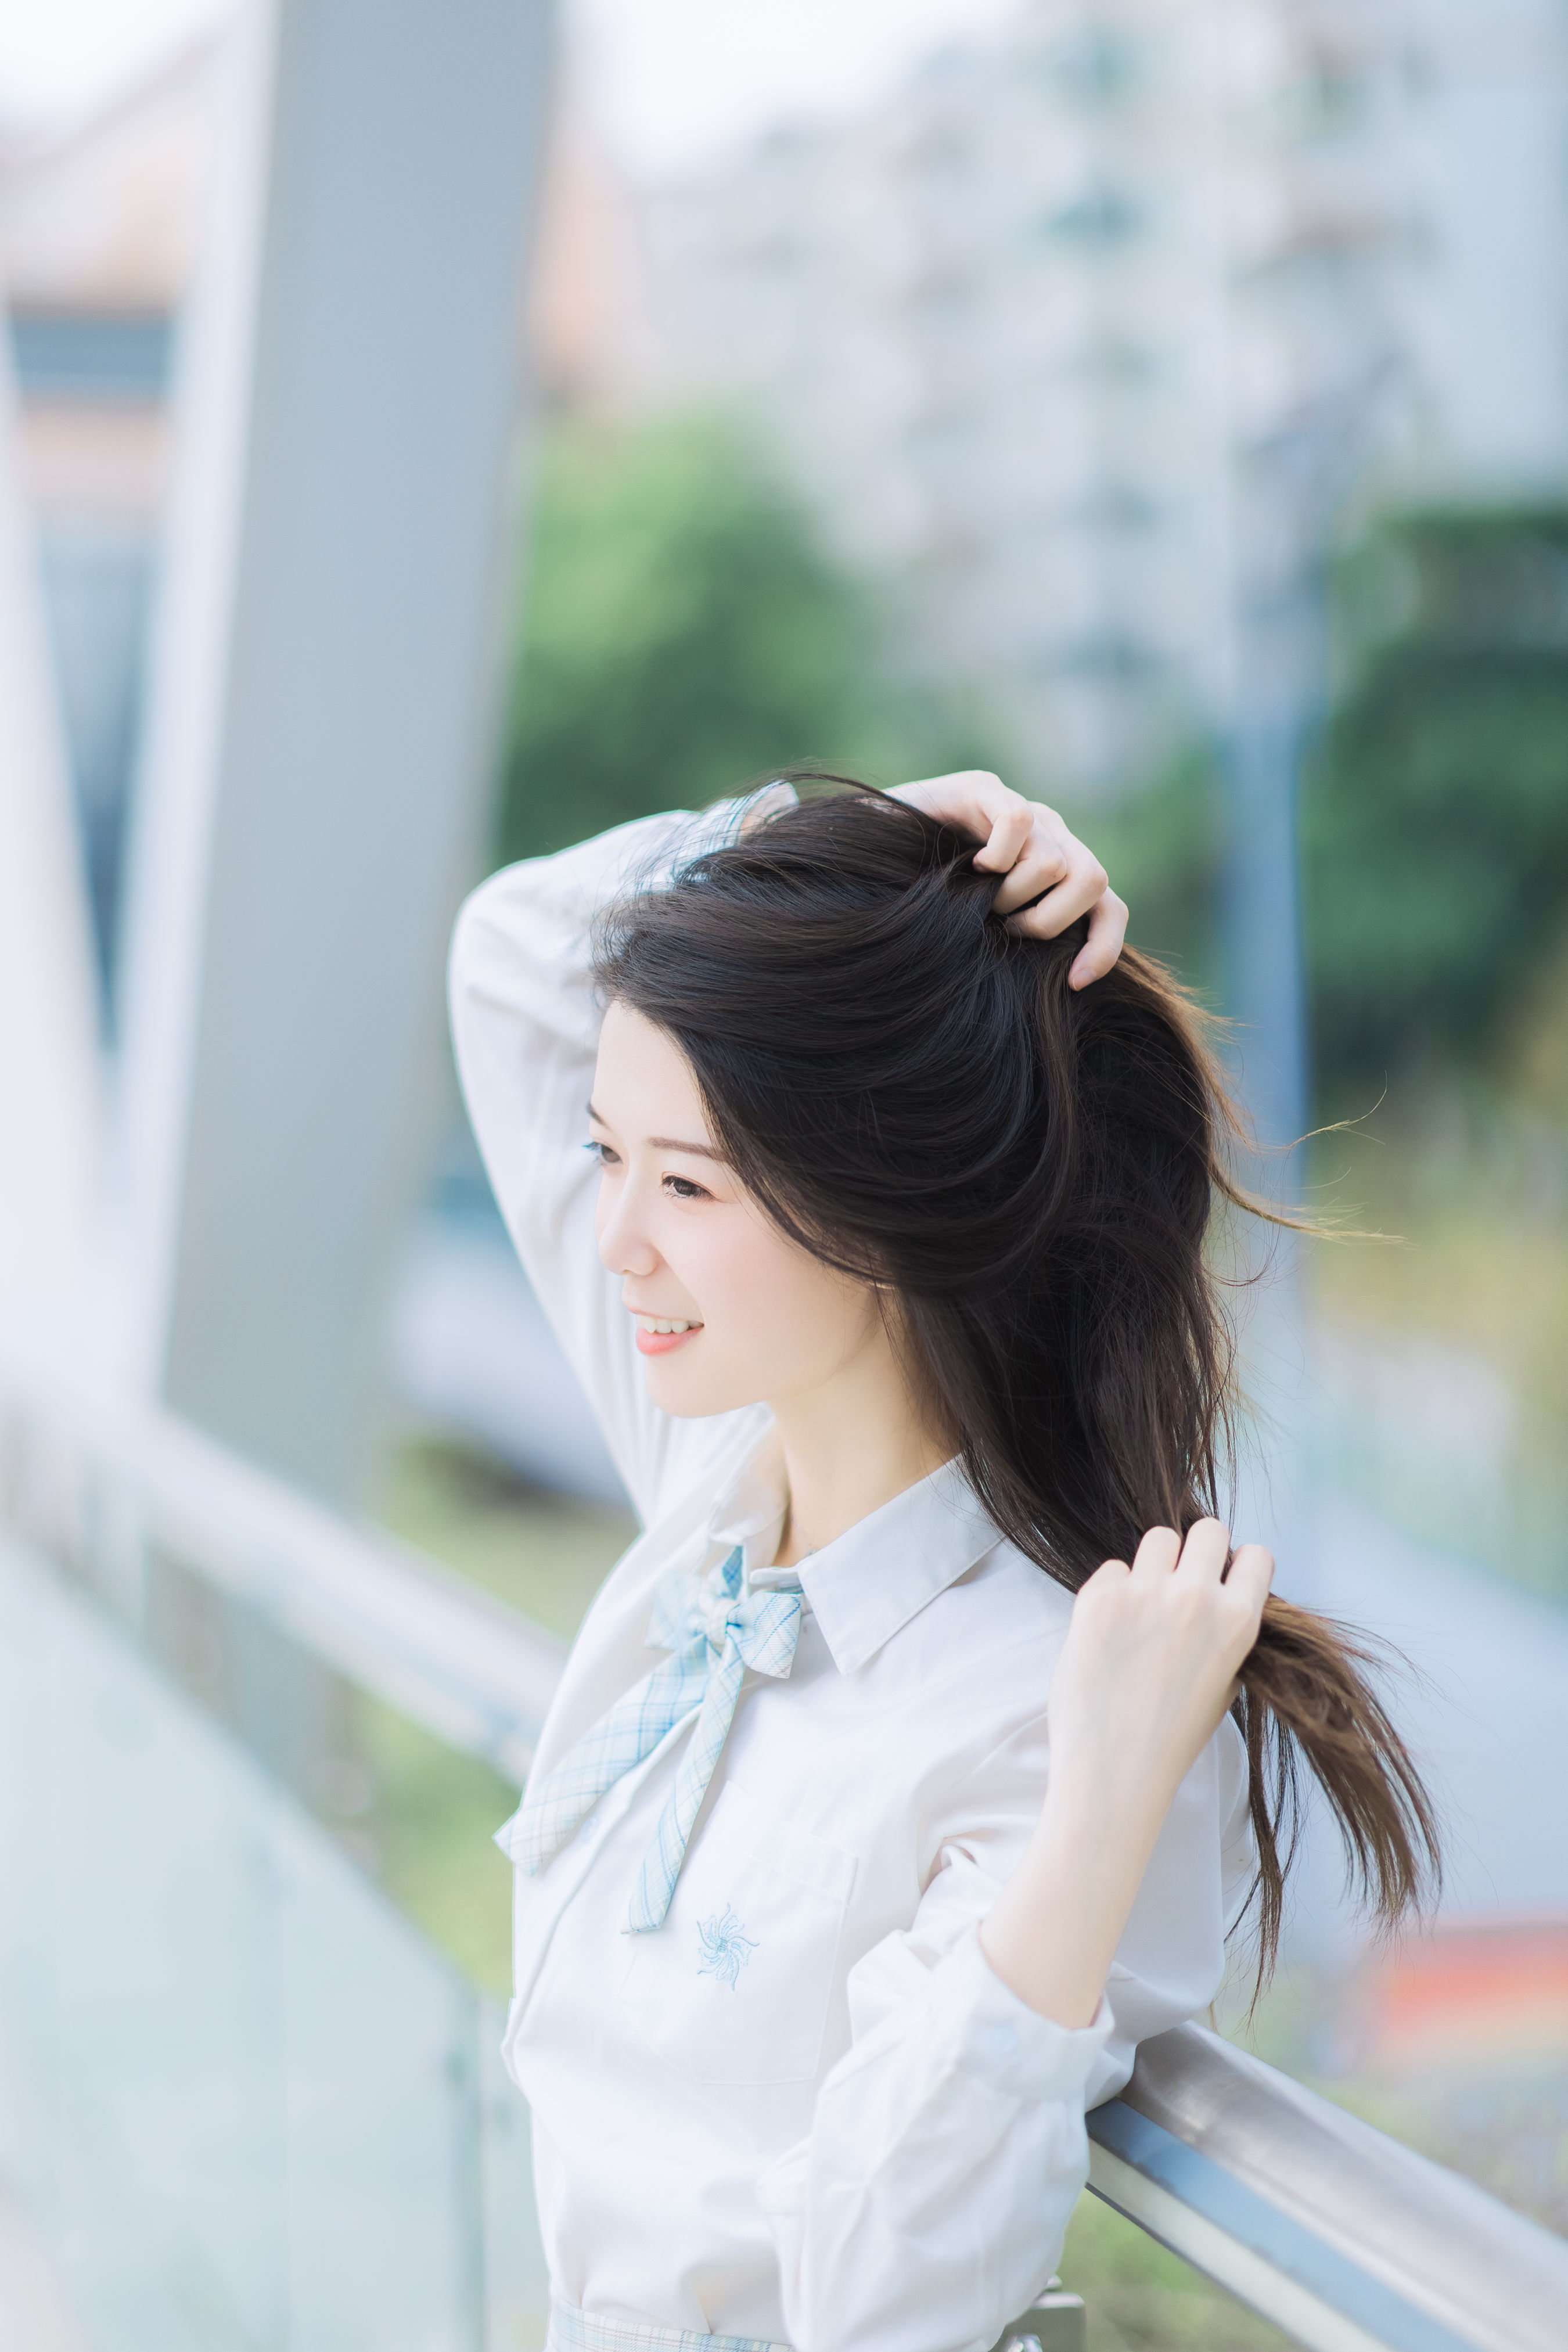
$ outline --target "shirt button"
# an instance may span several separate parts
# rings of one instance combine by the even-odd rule
[[[1015,2027],[1006,2023],[997,2023],[989,2028],[988,2042],[992,2053],[1001,2059],[1015,2054],[1017,2047],[1017,2034]]]
[[[595,1837],[600,1825],[599,1817],[596,1812],[590,1812],[584,1819],[577,1834],[585,1841]]]

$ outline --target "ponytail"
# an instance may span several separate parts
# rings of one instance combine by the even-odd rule
[[[1234,1713],[1247,1749],[1250,1813],[1258,1861],[1255,1888],[1259,1988],[1268,1979],[1277,1956],[1286,1879],[1301,1826],[1303,1761],[1323,1792],[1340,1833],[1352,1885],[1366,1911],[1385,1928],[1394,1927],[1441,1878],[1437,1828],[1429,1795],[1368,1676],[1381,1661],[1339,1624],[1278,1597],[1269,1597],[1257,1643],[1244,1665]]]

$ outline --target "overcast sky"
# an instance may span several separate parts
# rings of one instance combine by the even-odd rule
[[[922,54],[964,30],[981,30],[1014,12],[1018,0],[566,0],[572,50],[587,104],[633,169],[657,173],[683,170],[780,121],[852,111]],[[11,0],[0,8],[0,118],[12,125],[67,121],[99,106],[200,28],[226,14],[232,0]]]

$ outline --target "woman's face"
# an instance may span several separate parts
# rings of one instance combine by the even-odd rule
[[[601,1258],[623,1280],[622,1303],[636,1320],[649,1397],[661,1408],[680,1417],[711,1414],[759,1401],[775,1404],[825,1386],[889,1349],[886,1330],[872,1288],[833,1271],[784,1235],[742,1189],[719,1156],[690,1066],[668,1035],[635,1011],[612,1002],[602,1031],[590,1115],[592,1138],[602,1166],[595,1224]]]

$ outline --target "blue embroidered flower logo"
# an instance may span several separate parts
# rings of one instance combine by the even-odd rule
[[[728,1984],[731,1990],[737,1989],[739,1972],[758,1945],[741,1932],[742,1924],[730,1907],[698,1925],[702,1954],[696,1972],[711,1974]]]

